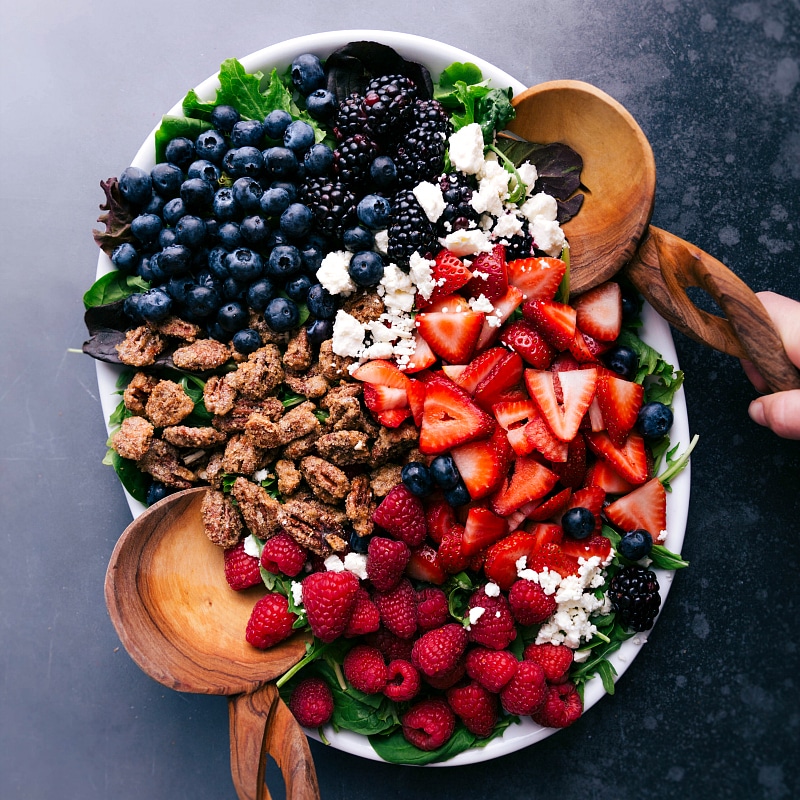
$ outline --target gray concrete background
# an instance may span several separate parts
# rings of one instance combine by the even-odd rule
[[[241,56],[288,37],[326,30],[369,27],[423,34],[469,50],[527,82],[571,77],[591,81],[627,105],[652,141],[659,173],[654,222],[718,256],[751,285],[800,298],[800,5],[797,0],[650,0],[568,0],[495,4],[438,0],[422,4],[309,2],[273,3],[30,1],[23,5],[3,0],[0,39],[1,202],[0,410],[0,798],[17,799],[231,798],[225,700],[169,692],[140,672],[120,645],[103,604],[103,579],[111,549],[131,517],[113,472],[102,464],[105,433],[91,359],[67,351],[83,342],[81,295],[95,276],[96,250],[91,235],[102,196],[97,182],[124,169],[161,114],[229,56]],[[684,553],[693,566],[677,577],[664,612],[645,649],[616,689],[573,727],[532,748],[482,765],[452,770],[403,768],[368,762],[311,744],[324,798],[422,797],[451,798],[786,798],[800,794],[796,766],[798,741],[797,630],[800,448],[750,424],[745,408],[754,394],[735,361],[676,335],[693,429],[702,438],[693,461],[692,503]]]

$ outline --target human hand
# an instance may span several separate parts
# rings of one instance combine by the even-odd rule
[[[752,420],[758,424],[767,427],[779,436],[791,439],[800,439],[800,390],[790,390],[765,395],[756,399],[750,404],[748,412]],[[760,292],[756,295],[761,301],[772,320],[781,338],[788,357],[794,365],[800,368],[800,302],[772,292]],[[769,392],[769,386],[750,361],[742,361],[743,369],[757,390],[761,392]]]

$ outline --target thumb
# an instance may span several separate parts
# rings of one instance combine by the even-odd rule
[[[789,390],[775,393],[758,398],[750,404],[748,412],[752,420],[758,424],[767,427],[779,436],[790,439],[800,439],[800,390]]]

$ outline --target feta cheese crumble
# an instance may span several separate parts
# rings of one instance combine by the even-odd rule
[[[324,257],[316,274],[317,278],[324,288],[332,295],[339,295],[348,296],[356,291],[356,286],[349,274],[348,269],[352,255],[349,251],[332,251]]]
[[[415,186],[412,191],[417,200],[424,211],[429,221],[434,223],[441,217],[446,205],[440,186],[424,181]]]
[[[469,174],[476,174],[484,164],[484,143],[482,130],[478,123],[471,123],[450,136],[449,141],[449,154],[451,163],[455,170]]]
[[[260,549],[259,544],[254,536],[251,534],[244,539],[243,543],[244,551],[247,555],[258,558],[260,555]]]
[[[357,358],[362,348],[366,331],[364,325],[351,315],[342,310],[338,310],[334,322],[332,340],[332,348],[335,355]]]

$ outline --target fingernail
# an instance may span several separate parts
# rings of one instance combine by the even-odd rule
[[[749,406],[748,411],[750,418],[756,423],[762,426],[766,425],[765,413],[762,401],[759,399],[755,399]]]

